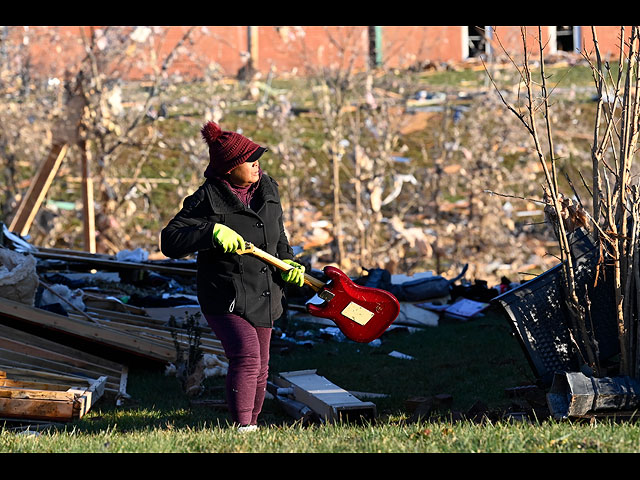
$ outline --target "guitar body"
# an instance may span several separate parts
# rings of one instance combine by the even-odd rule
[[[400,309],[399,301],[390,293],[384,290],[358,285],[352,282],[350,278],[337,268],[330,266],[325,266],[324,273],[331,279],[318,294],[326,302],[320,305],[308,304],[307,309],[310,314],[319,317],[327,318],[335,322],[338,327],[349,339],[363,343],[367,343],[378,338],[393,322],[398,316]]]
[[[325,266],[324,273],[330,278],[330,282],[325,283],[305,273],[304,278],[304,283],[312,287],[320,298],[325,302],[320,305],[307,304],[307,310],[312,315],[332,320],[349,339],[363,343],[368,343],[378,338],[393,322],[398,316],[400,309],[399,301],[390,293],[384,290],[354,284],[349,277],[337,268],[330,266]],[[251,254],[284,271],[291,270],[292,266],[247,242],[243,248],[236,250],[237,254]]]

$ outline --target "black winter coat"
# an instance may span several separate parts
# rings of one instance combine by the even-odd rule
[[[293,259],[293,253],[285,233],[277,182],[263,172],[251,203],[254,209],[245,206],[226,184],[216,179],[209,179],[195,192],[184,200],[182,209],[161,232],[161,251],[169,258],[180,258],[197,251],[197,289],[201,311],[205,314],[216,314],[233,313],[244,318],[255,326],[270,327],[284,312],[284,283],[278,269],[249,254],[225,253],[213,239],[213,228],[216,223],[222,223],[236,231],[244,240],[281,259]]]

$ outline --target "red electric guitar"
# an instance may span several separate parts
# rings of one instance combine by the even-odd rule
[[[384,290],[354,284],[349,277],[337,268],[330,266],[326,266],[323,271],[330,278],[330,282],[325,283],[305,273],[304,278],[304,283],[312,287],[324,302],[322,305],[307,304],[307,311],[314,316],[331,319],[348,338],[357,342],[367,343],[378,338],[393,322],[398,316],[400,309],[399,301],[390,293]],[[245,241],[245,248],[236,252],[240,254],[251,254],[284,271],[291,270],[292,266]]]

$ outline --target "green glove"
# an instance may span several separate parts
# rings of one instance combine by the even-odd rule
[[[304,277],[305,267],[293,261],[288,259],[282,260],[295,268],[286,271],[282,271],[281,275],[284,280],[289,283],[296,284],[301,287],[304,285]]]
[[[214,241],[220,245],[226,253],[235,252],[236,250],[244,248],[244,239],[236,232],[232,229],[222,224],[215,224],[213,230],[213,235]]]

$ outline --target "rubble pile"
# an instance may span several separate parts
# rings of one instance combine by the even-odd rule
[[[197,301],[191,291],[195,269],[191,263],[147,261],[128,255],[112,256],[34,247],[4,227],[0,254],[3,283],[0,289],[0,418],[69,421],[83,416],[102,395],[120,404],[128,398],[126,391],[128,364],[141,360],[173,367],[177,372],[188,360],[187,356],[197,330],[197,349],[207,367],[197,372],[200,382],[208,376],[226,375],[227,362],[219,340],[201,323]]]

